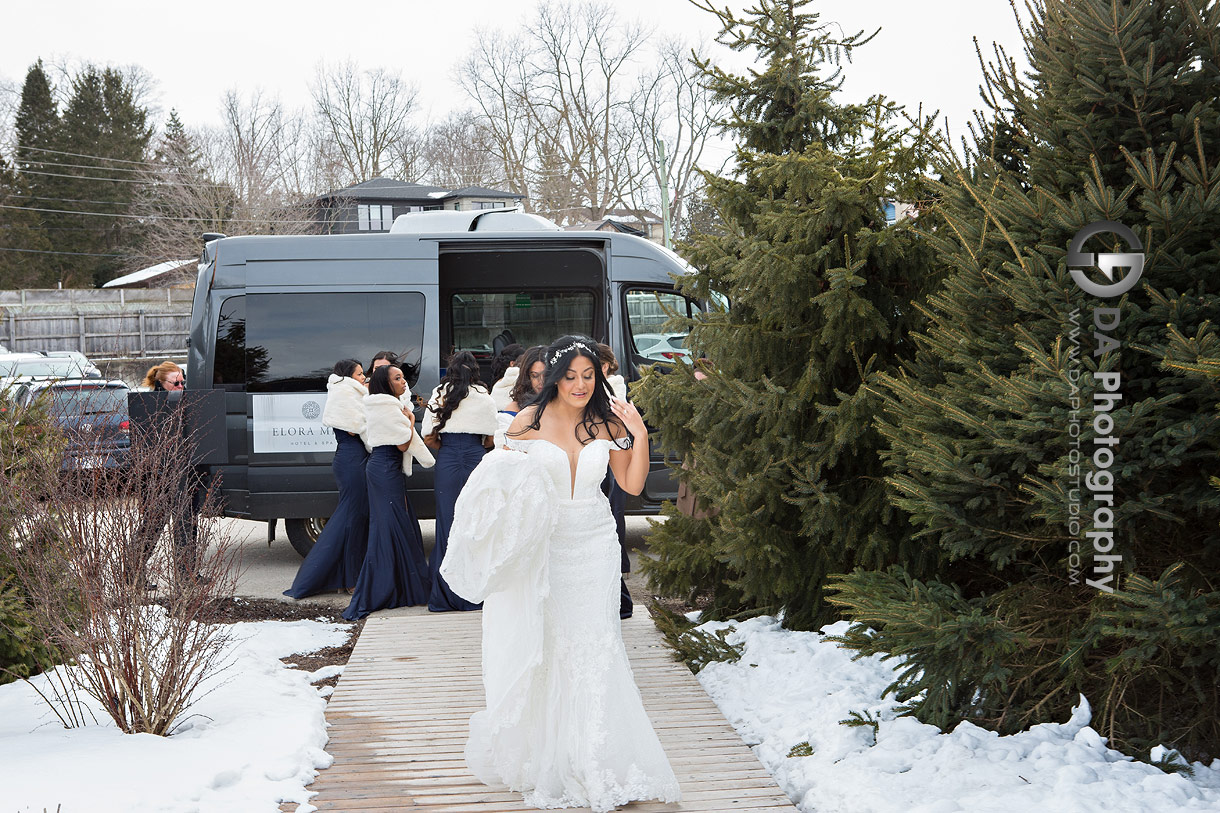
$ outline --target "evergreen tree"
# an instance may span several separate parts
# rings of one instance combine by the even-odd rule
[[[784,610],[787,625],[814,628],[835,618],[823,595],[827,575],[855,567],[907,562],[918,571],[928,564],[903,515],[887,503],[873,420],[879,401],[861,385],[878,370],[890,369],[913,348],[906,335],[920,319],[913,304],[931,283],[932,257],[909,221],[887,228],[882,209],[885,200],[919,201],[926,193],[922,172],[930,150],[925,128],[895,125],[900,111],[880,97],[864,105],[839,104],[833,97],[841,81],[833,65],[865,41],[864,36],[835,37],[802,2],[767,0],[741,19],[721,11],[722,41],[757,54],[763,69],[741,77],[704,63],[705,79],[731,111],[725,126],[739,137],[735,178],[707,177],[708,198],[724,222],[721,231],[695,234],[687,252],[699,271],[681,283],[688,293],[707,300],[727,294],[732,309],[715,311],[689,324],[688,345],[709,360],[695,365],[708,376],[699,381],[692,366],[650,371],[631,395],[660,431],[660,444],[687,465],[679,474],[717,514],[697,520],[667,508],[668,521],[650,535],[650,549],[659,557],[644,566],[654,585],[665,591],[709,594],[711,614]]]
[[[998,118],[1012,123],[1008,163],[983,139],[970,166],[945,166],[940,229],[931,237],[949,276],[928,304],[929,327],[914,339],[919,351],[903,373],[883,376],[884,416],[878,426],[891,447],[888,458],[895,501],[945,557],[935,577],[922,579],[907,569],[854,573],[838,582],[838,601],[857,622],[844,640],[861,651],[906,655],[909,666],[892,689],[921,719],[944,726],[965,718],[1006,731],[1066,717],[1082,692],[1093,703],[1095,728],[1118,745],[1140,750],[1162,742],[1192,756],[1220,754],[1220,594],[1214,578],[1220,566],[1220,496],[1207,485],[1220,449],[1220,389],[1195,367],[1217,356],[1220,297],[1214,284],[1220,257],[1214,231],[1220,219],[1220,101],[1217,96],[1220,5],[1189,0],[1043,0],[1025,34],[1032,69],[1026,80],[1001,65],[987,75],[998,94]],[[1070,241],[1086,224],[1116,220],[1135,230],[1145,255],[1142,278],[1120,299],[1088,296],[1070,277],[1066,256]],[[1086,251],[1129,251],[1123,240],[1109,233],[1093,238]],[[1102,470],[1113,475],[1113,494],[1088,484]],[[1095,399],[1108,382],[1120,381],[1118,402]]]
[[[53,89],[40,59],[28,71],[22,88],[21,99],[15,121],[15,127],[18,141],[15,152],[17,166],[21,171],[43,170],[44,161],[56,162],[49,151],[55,149],[56,134],[59,126],[59,116],[54,98]],[[37,188],[38,182],[32,178],[26,180],[32,188]]]
[[[72,254],[61,257],[60,272],[65,286],[97,286],[114,277],[121,264],[118,255],[137,241],[136,222],[130,216],[151,131],[147,124],[147,111],[136,102],[132,86],[116,69],[87,66],[74,78],[71,95],[63,114],[59,145],[73,166],[63,168],[63,173],[72,177],[65,179],[57,208],[90,214],[55,214],[53,224],[64,231],[55,237],[57,248]]]
[[[0,156],[0,203],[9,208],[0,208],[0,270],[0,289],[12,289],[45,287],[51,283],[46,262],[51,246],[42,227],[39,213],[27,210],[32,200],[24,179],[8,165],[4,158]]]
[[[55,151],[60,119],[52,86],[40,59],[27,72],[15,121],[17,143],[14,154],[19,177],[6,176],[0,184],[0,192],[8,205],[24,207],[28,210],[58,207],[57,166],[61,162]],[[19,284],[33,287],[52,286],[57,278],[52,255],[50,251],[50,232],[45,231],[46,216],[40,212],[6,209],[0,211],[0,222],[5,228],[4,245],[25,250],[21,252],[3,252],[15,256],[0,257],[7,284]]]

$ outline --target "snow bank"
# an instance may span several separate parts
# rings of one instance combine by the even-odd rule
[[[326,743],[325,701],[311,682],[318,675],[286,667],[278,658],[344,644],[351,627],[310,621],[286,622],[267,621],[232,625],[232,666],[211,683],[171,738],[123,734],[95,708],[98,724],[65,731],[29,685],[20,682],[0,687],[0,792],[7,811],[88,810],[93,813],[138,811],[277,811],[279,801],[305,802],[309,795],[304,786],[333,760],[323,749]],[[43,688],[46,675],[34,679]]]
[[[1168,773],[1106,747],[1104,739],[1089,726],[1091,712],[1084,698],[1066,723],[1038,725],[1012,736],[1001,736],[964,721],[947,734],[911,718],[897,718],[893,698],[881,699],[882,690],[893,680],[893,661],[882,662],[878,655],[852,662],[852,653],[824,640],[820,633],[784,631],[775,619],[763,617],[740,623],[708,622],[701,630],[731,629],[727,641],[743,648],[738,663],[711,663],[698,675],[701,683],[783,789],[805,811],[852,813],[1013,813],[1044,810],[1059,813],[1220,810],[1220,759],[1209,768],[1196,762],[1194,778]],[[847,727],[837,723],[855,711],[880,720],[875,739],[872,727]],[[822,629],[825,635],[843,634],[848,622],[839,622]],[[788,757],[791,749],[807,742],[813,755]]]

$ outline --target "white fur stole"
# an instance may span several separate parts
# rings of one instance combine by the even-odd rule
[[[624,377],[620,374],[616,373],[607,377],[607,382],[612,390],[613,396],[623,400],[627,400],[627,390]]]
[[[491,393],[497,411],[504,410],[512,400],[511,393],[519,379],[520,371],[518,367],[509,367],[502,378],[493,385]]]
[[[328,394],[321,421],[323,425],[359,436],[367,443],[366,434],[367,421],[362,401],[368,393],[364,385],[350,377],[342,377],[332,374],[328,380],[327,388]]]
[[[486,388],[477,385],[470,387],[467,395],[452,412],[441,431],[443,433],[463,433],[492,436],[496,433],[498,426],[496,418],[497,409],[491,395]],[[437,386],[429,397],[420,432],[424,437],[430,434],[436,422],[436,412],[441,406],[441,386]]]
[[[363,402],[367,420],[368,444],[370,448],[386,445],[397,446],[404,443],[410,443],[404,455],[402,470],[409,475],[412,470],[412,458],[427,469],[435,464],[435,460],[418,433],[413,431],[409,419],[402,412],[403,404],[398,398],[387,394],[372,394],[364,397]]]

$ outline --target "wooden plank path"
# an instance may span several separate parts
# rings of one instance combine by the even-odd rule
[[[481,618],[478,612],[369,618],[327,708],[329,742],[325,749],[335,757],[333,766],[321,772],[309,789],[318,793],[309,802],[322,811],[398,811],[413,809],[452,813],[487,813],[528,810],[518,794],[486,787],[469,774],[462,758],[469,716],[483,706],[480,661]],[[684,800],[679,804],[634,803],[622,809],[628,813],[793,810],[793,805],[738,736],[686,666],[673,660],[646,611],[640,610],[623,624],[624,639],[643,702],[679,780]]]

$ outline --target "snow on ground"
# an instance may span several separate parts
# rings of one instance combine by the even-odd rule
[[[97,709],[98,724],[66,731],[25,682],[0,686],[0,791],[5,811],[90,811],[94,813],[138,811],[277,811],[279,800],[305,802],[309,795],[304,786],[333,760],[323,749],[327,739],[323,694],[310,683],[326,678],[333,668],[311,673],[287,667],[278,658],[344,644],[351,627],[313,621],[263,622],[232,624],[232,666],[209,685],[208,690],[187,713],[191,715],[170,738],[123,734]],[[33,680],[44,687],[48,679],[41,675]]]
[[[1194,778],[1166,772],[1107,748],[1104,739],[1089,726],[1090,710],[1084,699],[1065,723],[1042,724],[1008,737],[962,722],[948,734],[910,718],[895,717],[893,697],[881,700],[882,691],[892,681],[894,660],[883,663],[878,655],[852,662],[852,652],[825,641],[819,633],[785,631],[774,618],[763,617],[741,622],[710,622],[698,628],[708,632],[729,628],[728,642],[743,648],[740,661],[711,663],[699,673],[699,680],[768,770],[803,811],[822,813],[1082,813],[1220,811],[1220,759],[1208,767],[1196,762]],[[881,719],[875,740],[872,728],[838,725],[854,711]],[[791,748],[807,742],[813,755],[788,757]],[[843,634],[847,621],[822,628],[827,635]]]

